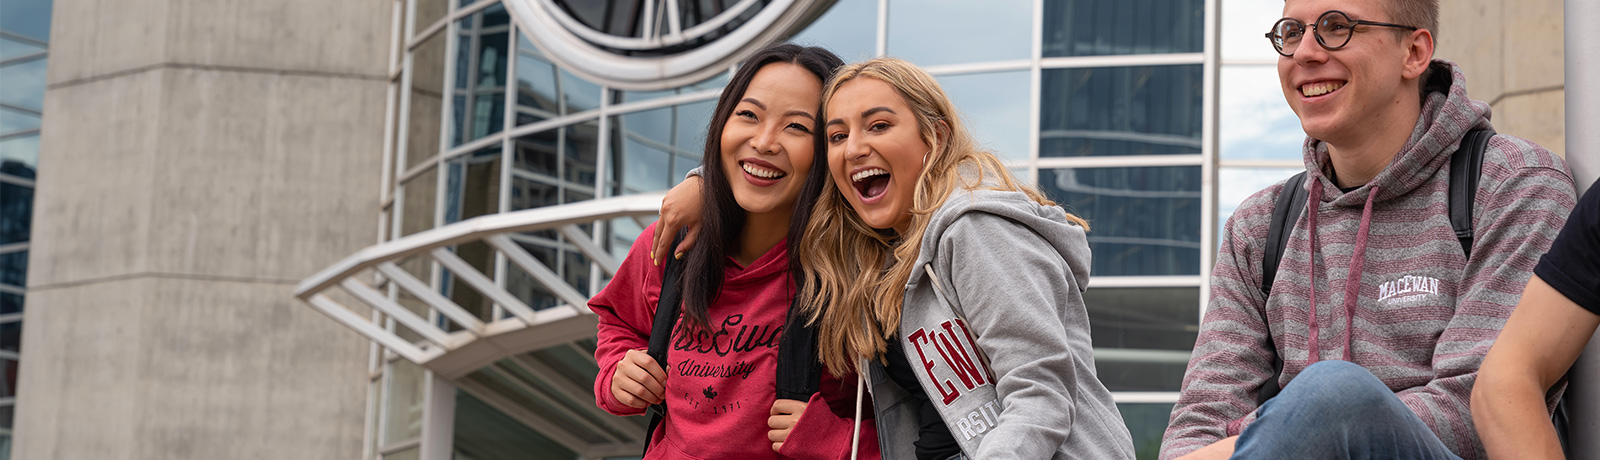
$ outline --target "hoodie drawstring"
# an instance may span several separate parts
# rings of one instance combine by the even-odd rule
[[[1346,324],[1343,333],[1344,350],[1342,360],[1349,361],[1353,358],[1353,319],[1360,290],[1372,210],[1375,196],[1379,193],[1380,187],[1374,184],[1369,192],[1365,203],[1346,278],[1344,293],[1344,311],[1346,318]],[[1309,359],[1307,366],[1320,361],[1319,330],[1319,316],[1316,311],[1317,301],[1315,286],[1316,271],[1314,254],[1318,247],[1316,238],[1318,209],[1322,195],[1322,186],[1313,181],[1307,206],[1310,209],[1308,227],[1310,231],[1308,259],[1308,272],[1311,277],[1309,299],[1310,306],[1308,344]]]

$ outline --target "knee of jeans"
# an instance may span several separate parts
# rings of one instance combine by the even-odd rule
[[[1363,367],[1346,361],[1322,361],[1312,365],[1296,376],[1290,384],[1291,388],[1298,383],[1300,388],[1295,389],[1302,404],[1335,408],[1369,408],[1392,392],[1379,380]]]

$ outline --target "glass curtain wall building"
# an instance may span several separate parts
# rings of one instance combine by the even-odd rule
[[[882,55],[902,57],[929,69],[956,101],[980,141],[1059,203],[1092,222],[1093,280],[1087,293],[1098,371],[1120,406],[1142,457],[1154,457],[1196,336],[1218,225],[1215,191],[1217,82],[1216,42],[1217,0],[1000,0],[974,3],[919,0],[838,0],[802,24],[790,40],[828,47],[850,62]],[[535,46],[499,0],[396,0],[381,240],[390,241],[478,216],[668,189],[698,163],[711,110],[729,70],[694,84],[646,90],[619,88],[584,78]],[[585,453],[576,445],[630,439],[629,430],[643,431],[642,417],[618,419],[593,408],[594,342],[590,339],[515,354],[450,382],[441,382],[426,369],[373,345],[367,459],[415,459],[445,443],[453,459],[576,458],[636,455],[637,449]],[[585,295],[593,295],[608,280],[563,234],[552,231],[513,235],[512,239]],[[455,253],[533,308],[555,305],[559,299],[496,251],[467,243]],[[400,265],[479,318],[505,318],[499,305],[466,288],[438,265],[423,261]],[[583,227],[619,261],[642,228],[629,218]],[[603,21],[621,12],[567,7],[573,17]],[[423,425],[448,421],[454,428],[446,439],[424,435]],[[390,289],[397,302],[428,314],[421,302]],[[570,423],[547,423],[549,413]],[[687,2],[716,9],[718,2]]]
[[[0,3],[0,460],[9,458],[16,401],[20,348],[35,175],[37,164],[50,30],[51,0],[6,0]]]

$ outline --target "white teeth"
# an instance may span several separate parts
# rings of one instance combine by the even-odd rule
[[[859,182],[867,178],[879,175],[888,175],[887,171],[880,168],[872,168],[874,169],[863,170],[851,176],[851,182]]]
[[[1301,88],[1302,93],[1307,97],[1314,97],[1333,92],[1341,87],[1345,84],[1341,82],[1323,82],[1304,85]]]
[[[773,179],[785,176],[781,171],[773,171],[758,167],[748,163],[743,163],[742,168],[748,173],[757,177],[768,179]]]

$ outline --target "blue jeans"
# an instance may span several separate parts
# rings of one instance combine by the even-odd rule
[[[1361,366],[1346,361],[1323,361],[1312,365],[1292,380],[1279,395],[1270,400],[1259,409],[1256,420],[1243,431],[1237,441],[1233,459],[1445,459],[1460,460],[1438,438],[1425,423],[1403,404],[1388,387]]]

